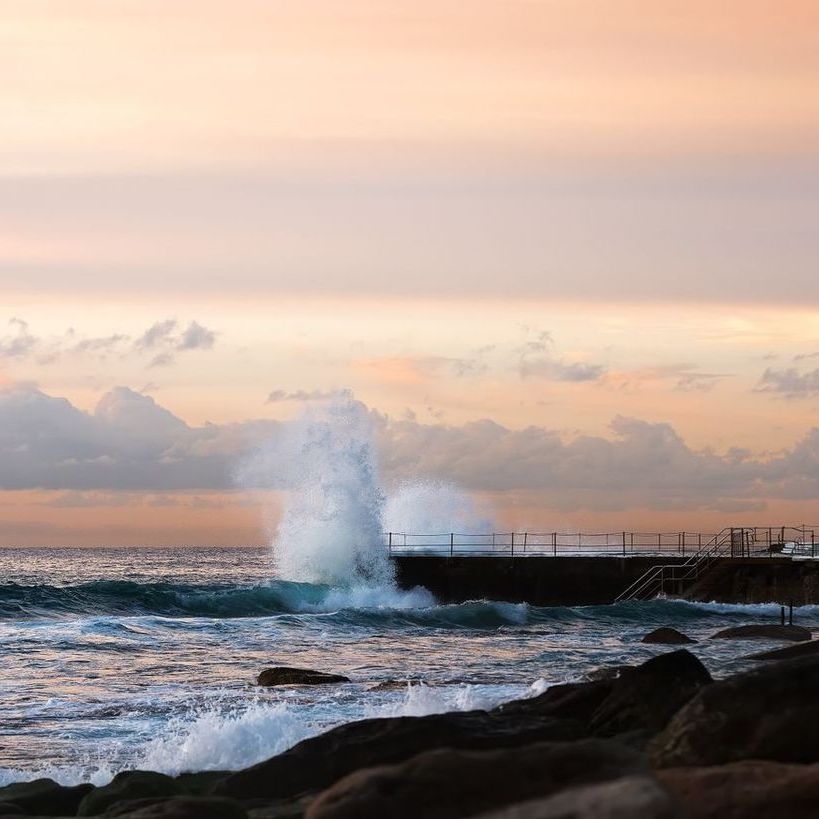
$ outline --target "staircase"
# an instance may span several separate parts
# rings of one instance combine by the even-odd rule
[[[748,556],[755,541],[755,529],[729,527],[724,529],[716,535],[698,551],[683,563],[659,565],[650,568],[616,598],[615,602],[650,599],[663,595],[683,596],[721,557]]]

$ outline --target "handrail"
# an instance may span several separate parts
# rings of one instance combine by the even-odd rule
[[[726,527],[699,551],[681,564],[666,564],[655,566],[649,569],[616,598],[615,602],[636,599],[643,599],[657,586],[657,593],[662,592],[665,586],[666,574],[670,575],[670,580],[683,581],[693,578],[697,579],[713,560],[724,553],[726,545],[734,546],[736,542],[735,534],[740,532],[740,544],[743,551],[755,541],[755,528]]]

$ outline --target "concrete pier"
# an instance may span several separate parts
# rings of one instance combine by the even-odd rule
[[[568,556],[564,557],[536,556],[513,558],[497,556],[459,556],[402,555],[393,557],[398,583],[403,588],[425,586],[442,602],[461,602],[472,599],[486,599],[529,603],[543,606],[608,604],[652,566],[663,564],[682,564],[685,559],[665,556],[601,557]],[[785,557],[739,558],[721,558],[698,583],[688,590],[685,598],[705,602],[747,603],[790,602],[799,605],[819,603],[819,560],[795,560]]]

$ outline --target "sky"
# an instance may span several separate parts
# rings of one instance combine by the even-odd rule
[[[299,0],[5,0],[0,9],[0,544],[264,543],[289,490],[284,474],[253,486],[236,479],[247,457],[279,436],[307,407],[350,394],[369,411],[385,490],[411,480],[442,480],[462,486],[502,529],[713,531],[726,525],[819,523],[819,114],[819,9],[814,2],[601,0]]]

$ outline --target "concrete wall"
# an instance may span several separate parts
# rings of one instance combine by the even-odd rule
[[[784,604],[805,605],[819,603],[819,561],[794,561],[787,558],[757,558],[733,559],[725,558],[712,568],[689,593],[689,599],[708,602],[712,601],[734,603],[761,603],[774,602]]]
[[[529,603],[542,606],[608,604],[653,565],[682,562],[683,558],[675,559],[652,557],[564,557],[536,556],[515,558],[470,556],[460,557],[426,556],[399,556],[393,558],[396,568],[398,584],[403,588],[425,586],[442,602],[460,602],[472,599],[486,599]]]
[[[609,604],[652,565],[682,563],[684,558],[675,559],[652,557],[552,557],[544,556],[520,558],[490,557],[394,556],[398,583],[403,588],[425,586],[442,602],[461,602],[472,599],[486,599],[529,603],[543,606]],[[797,561],[775,558],[723,558],[687,593],[688,599],[707,602],[748,603],[819,604],[819,561]]]

